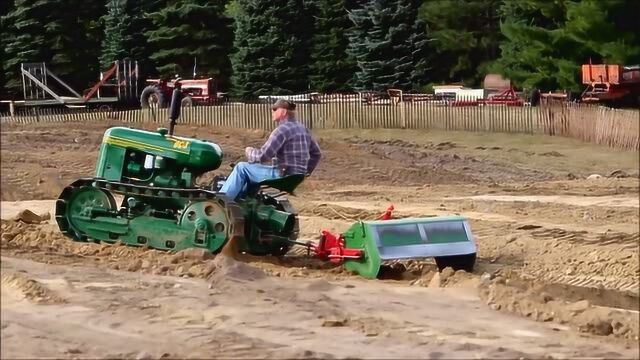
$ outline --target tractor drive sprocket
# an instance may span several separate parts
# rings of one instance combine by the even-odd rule
[[[74,220],[74,216],[79,215],[86,215],[87,209],[91,207],[96,207],[104,209],[108,211],[117,211],[117,206],[114,197],[107,191],[87,185],[86,179],[79,179],[64,189],[56,202],[56,208],[55,217],[61,232],[77,241],[87,241],[87,236],[83,232],[78,224]]]

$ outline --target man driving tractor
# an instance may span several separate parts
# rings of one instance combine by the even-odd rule
[[[277,127],[273,130],[265,144],[259,149],[251,147],[245,148],[246,162],[238,162],[220,190],[220,192],[234,199],[243,194],[248,183],[258,183],[265,180],[270,180],[292,175],[310,175],[316,168],[321,158],[321,154],[319,146],[306,127],[295,118],[295,103],[280,99],[272,107],[272,119],[278,123]]]

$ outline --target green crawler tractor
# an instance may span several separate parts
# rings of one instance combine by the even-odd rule
[[[195,181],[201,174],[220,168],[224,153],[218,144],[204,140],[174,136],[173,131],[180,114],[180,84],[176,83],[171,103],[169,129],[161,128],[154,132],[122,127],[112,127],[104,133],[93,177],[78,179],[63,190],[56,202],[55,217],[61,232],[76,241],[119,242],[134,246],[145,246],[156,249],[177,251],[189,248],[201,248],[217,254],[231,239],[238,250],[255,255],[284,255],[297,239],[299,228],[298,218],[289,202],[280,196],[290,193],[304,180],[304,176],[291,176],[258,184],[251,184],[245,196],[240,200],[230,199],[209,188],[197,187]],[[282,191],[274,196],[262,192],[264,185]],[[120,205],[116,204],[116,195],[122,198]]]
[[[231,237],[237,237],[242,251],[257,255],[283,255],[293,245],[288,241],[297,239],[298,219],[288,201],[262,192],[260,187],[269,186],[285,193],[291,192],[303,181],[303,176],[292,176],[252,186],[247,196],[235,202],[211,190],[196,187],[195,180],[201,174],[219,168],[224,153],[217,144],[203,140],[170,136],[167,129],[162,128],[154,132],[115,126],[105,132],[99,153],[94,177],[77,180],[63,190],[56,203],[56,220],[62,232],[78,241],[121,242],[130,245],[177,251],[193,247],[202,248],[217,253]],[[118,194],[122,199],[121,204],[117,204],[115,198]]]

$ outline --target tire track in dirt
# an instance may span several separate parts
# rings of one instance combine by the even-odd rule
[[[590,233],[586,231],[568,231],[563,229],[553,228],[541,228],[530,233],[532,237],[543,240],[548,239],[552,239],[571,242],[575,244],[585,244],[585,243],[604,246],[607,245],[619,245],[624,249],[632,250],[638,248],[638,244],[640,240],[640,232],[631,233],[615,232],[610,232],[598,234]]]
[[[362,139],[355,136],[344,140],[353,148],[360,149],[378,157],[375,161],[390,160],[396,164],[395,169],[401,164],[406,169],[418,169],[424,180],[430,180],[434,173],[445,175],[438,181],[427,181],[431,183],[441,183],[484,182],[495,183],[521,181],[536,181],[549,180],[553,178],[552,174],[537,170],[521,168],[511,164],[489,159],[479,159],[472,156],[447,153],[443,150],[451,150],[462,146],[449,142],[438,144],[418,144],[397,139],[383,141]]]

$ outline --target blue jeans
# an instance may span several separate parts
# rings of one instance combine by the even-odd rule
[[[257,163],[239,162],[234,167],[231,173],[227,178],[220,191],[221,193],[225,193],[229,198],[234,199],[240,194],[244,193],[246,191],[247,183],[258,183],[265,180],[280,178],[280,172],[276,167],[272,166],[264,165]]]

